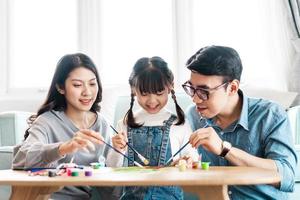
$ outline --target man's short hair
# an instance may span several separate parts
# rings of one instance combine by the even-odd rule
[[[193,56],[189,58],[186,64],[187,68],[203,75],[212,75],[223,76],[225,80],[230,81],[236,79],[240,81],[242,70],[242,65],[241,60],[237,51],[232,48],[223,46],[209,46],[202,48],[196,52]]]

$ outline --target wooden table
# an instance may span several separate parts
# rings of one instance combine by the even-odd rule
[[[150,186],[177,185],[182,187],[186,191],[195,193],[203,199],[229,199],[227,188],[228,185],[244,185],[263,184],[280,183],[280,175],[276,172],[254,167],[210,167],[210,170],[191,169],[181,172],[176,168],[165,168],[155,171],[148,171],[144,172],[138,171],[114,171],[114,170],[103,172],[100,169],[94,173],[92,177],[74,177],[60,176],[50,178],[46,176],[28,176],[27,172],[22,171],[4,170],[0,170],[0,185],[13,185],[12,191],[11,200],[24,199],[32,200],[37,199],[47,199],[51,193],[56,191],[65,186],[78,186],[82,185],[97,186]]]

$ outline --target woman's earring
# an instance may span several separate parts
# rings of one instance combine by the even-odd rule
[[[57,91],[61,94],[64,95],[64,90],[60,89],[57,85],[56,87]]]

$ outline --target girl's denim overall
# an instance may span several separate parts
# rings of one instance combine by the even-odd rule
[[[169,119],[165,121],[163,126],[143,126],[139,128],[132,128],[128,127],[128,143],[134,147],[139,153],[149,160],[149,166],[159,166],[164,165],[167,160],[172,156],[170,141],[169,136],[170,128],[172,124],[176,118],[173,114]],[[148,187],[124,187],[124,193],[121,198],[123,200],[142,200],[140,199],[149,200],[160,200],[164,199],[173,200],[179,200],[183,199],[183,192],[181,188],[176,186],[152,186]],[[128,156],[141,164],[142,162],[134,152],[128,147]],[[132,166],[134,165],[132,161],[128,161],[128,166]]]

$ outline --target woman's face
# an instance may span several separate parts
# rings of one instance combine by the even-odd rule
[[[97,80],[95,75],[92,71],[88,69],[83,67],[79,67],[79,68],[74,69],[69,75],[65,82],[65,87],[64,89],[60,89],[59,92],[65,96],[67,107],[66,109],[69,111],[89,111],[94,103],[97,97],[98,91],[98,87]]]

